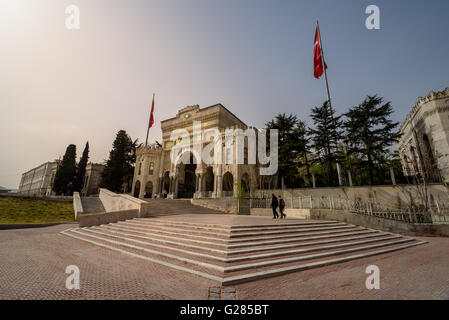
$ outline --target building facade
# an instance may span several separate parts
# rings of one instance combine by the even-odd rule
[[[83,183],[83,187],[81,191],[81,196],[88,196],[95,195],[99,193],[99,186],[101,182],[101,176],[105,166],[101,164],[89,163],[88,163],[86,167],[86,170]]]
[[[55,178],[59,160],[45,163],[22,174],[18,193],[25,196],[48,196],[55,195],[53,188]],[[101,174],[104,168],[104,165],[100,164],[89,163],[86,167],[86,171],[84,179],[83,188],[81,192],[83,196],[98,194],[99,189],[99,185],[101,181]]]
[[[236,196],[238,192],[251,192],[256,189],[259,179],[258,163],[248,164],[248,142],[243,142],[244,163],[237,164],[237,143],[230,146],[225,146],[226,136],[226,129],[238,129],[245,130],[250,128],[220,103],[212,106],[200,109],[198,105],[188,106],[180,110],[174,118],[161,121],[162,137],[162,145],[154,145],[137,148],[137,156],[132,188],[132,196],[140,198],[162,197],[173,198],[204,198],[209,197],[218,198],[230,196]],[[203,163],[202,155],[207,145],[214,141],[215,137],[207,134],[211,129],[221,135],[221,160],[210,164]],[[172,133],[180,129],[186,130],[189,135],[189,142],[193,147],[191,151],[182,153],[175,159],[171,159],[172,148],[182,142],[182,138],[174,141],[171,137]],[[201,134],[195,134],[194,123],[201,123]],[[215,151],[212,147],[212,157]]]
[[[398,150],[401,158],[404,174],[406,177],[414,177],[419,176],[427,182],[449,182],[449,87],[440,92],[432,92],[426,97],[421,97],[405,120],[402,124],[400,129],[401,137],[398,143]]]
[[[22,176],[19,187],[19,194],[27,196],[43,196],[51,194],[51,188],[53,184],[56,171],[57,167],[57,161],[52,162],[47,162],[26,172],[22,174]]]

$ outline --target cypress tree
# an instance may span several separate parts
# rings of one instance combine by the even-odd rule
[[[89,144],[87,141],[81,158],[77,168],[76,176],[74,184],[74,190],[80,192],[83,187],[84,178],[88,161],[89,155]]]
[[[59,195],[64,194],[69,183],[74,181],[76,172],[76,147],[74,144],[70,144],[67,148],[62,161],[56,172],[53,188],[54,192]]]

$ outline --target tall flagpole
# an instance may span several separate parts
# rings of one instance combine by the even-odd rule
[[[329,88],[327,74],[324,57],[322,40],[321,39],[321,34],[318,19],[317,22],[317,26],[319,37],[321,55],[322,65],[324,71],[325,79],[327,94],[328,102],[329,106],[329,110],[332,110],[332,105],[331,101]],[[339,183],[340,186],[343,185],[341,174],[341,169],[340,164],[337,159],[336,165]],[[337,146],[335,147],[338,147],[338,143],[337,141]]]
[[[148,121],[147,131],[146,138],[145,147],[148,146],[148,140],[150,125],[152,111],[150,111],[149,122]],[[154,104],[154,99],[155,95],[153,92],[152,108]]]
[[[321,34],[318,20],[317,21],[317,25],[319,37],[320,45],[321,56],[323,71],[324,69],[325,81],[326,85],[327,95],[329,106],[331,108],[332,108],[330,94],[328,82],[327,73],[325,65],[324,55],[323,51],[323,47],[321,38]]]

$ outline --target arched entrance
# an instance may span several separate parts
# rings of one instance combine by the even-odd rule
[[[138,181],[140,180],[136,181],[134,188],[134,192],[133,195],[135,198],[139,198],[140,190],[140,181]]]
[[[223,196],[233,196],[233,189],[234,185],[233,176],[230,172],[226,172],[223,176],[222,184]]]
[[[153,190],[153,183],[150,181],[148,181],[145,187],[145,193],[144,197],[147,198],[152,198]]]
[[[195,172],[197,167],[196,160],[193,154],[190,151],[190,155],[186,163],[182,163],[177,164],[178,172],[178,191],[177,198],[192,198],[196,190],[196,177]],[[181,157],[179,161],[184,158],[185,157]]]
[[[246,193],[249,193],[250,191],[250,179],[248,173],[244,173],[242,176],[241,181],[242,190]]]
[[[163,177],[162,180],[162,184],[161,191],[163,195],[164,198],[166,198],[168,193],[170,189],[170,182],[169,171],[165,172]]]
[[[208,167],[204,176],[204,190],[207,192],[213,192],[214,190],[214,175],[212,167]]]

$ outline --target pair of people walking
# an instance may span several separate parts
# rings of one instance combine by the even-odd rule
[[[286,214],[284,213],[285,205],[286,207],[285,202],[279,194],[279,201],[278,199],[273,193],[272,195],[272,201],[271,205],[273,212],[273,219],[275,219],[279,218],[279,214],[277,213],[277,209],[279,206],[279,211],[281,215],[281,219],[286,218]]]

